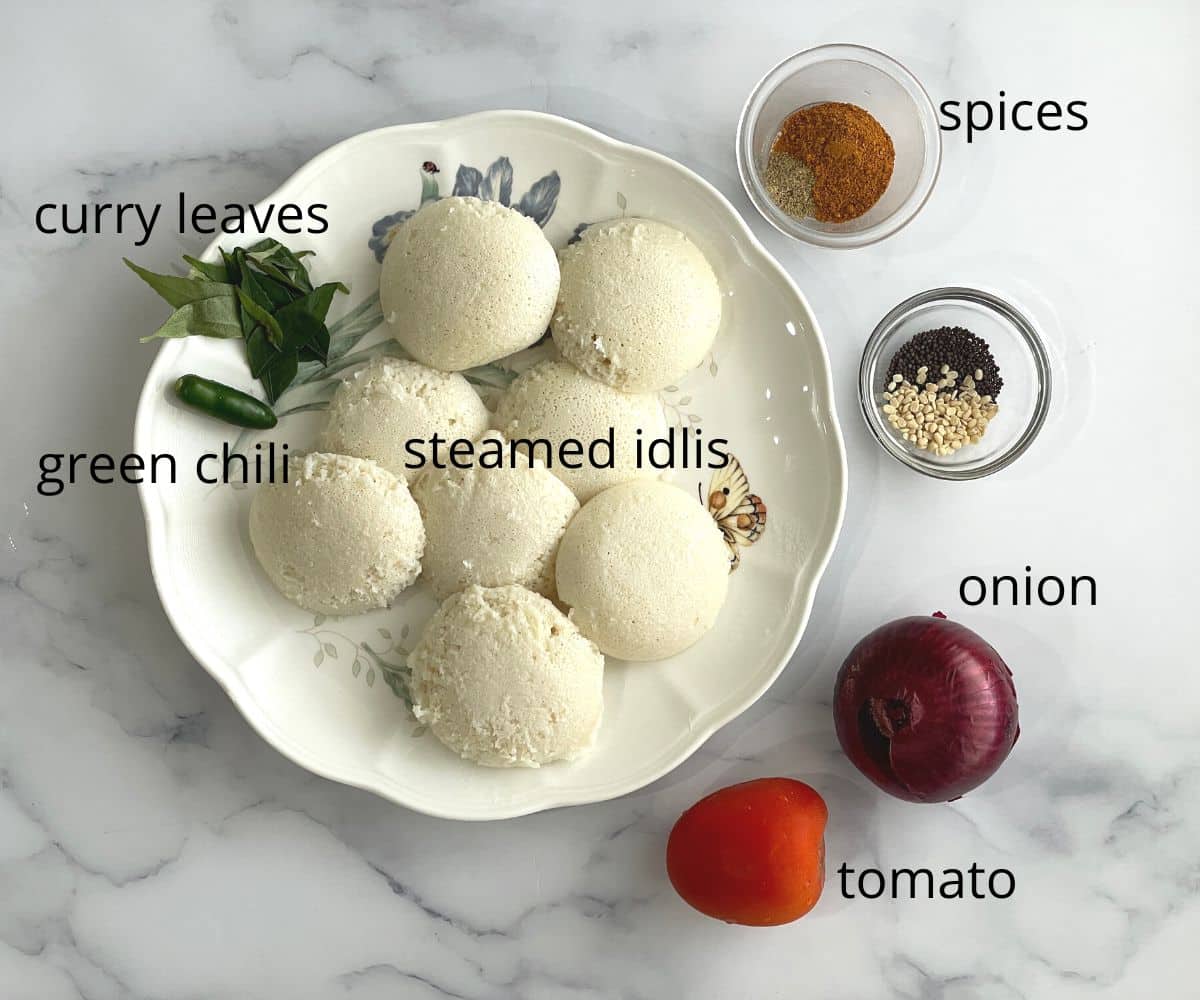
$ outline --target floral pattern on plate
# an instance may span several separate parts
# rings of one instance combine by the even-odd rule
[[[499,156],[485,171],[460,163],[450,196],[468,196],[498,202],[505,206],[511,206],[544,228],[554,213],[561,187],[560,175],[554,170],[539,179],[512,206],[513,168],[508,156]],[[421,165],[421,195],[418,208],[398,211],[382,217],[374,223],[368,244],[378,261],[382,262],[387,249],[400,225],[426,204],[441,199],[437,175],[442,172],[434,161],[426,160]]]

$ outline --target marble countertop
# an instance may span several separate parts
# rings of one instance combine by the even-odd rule
[[[8,126],[0,163],[0,280],[7,364],[0,518],[0,995],[6,1000],[327,998],[769,998],[981,1000],[1195,996],[1195,974],[1185,959],[1200,932],[1200,738],[1194,642],[1197,469],[1189,403],[1170,379],[1195,370],[1197,117],[1196,14],[1186,3],[825,4],[555,3],[149,3],[30,5],[0,41]],[[135,400],[153,352],[136,342],[162,311],[122,270],[128,237],[45,237],[32,228],[36,205],[49,201],[258,200],[318,150],[363,129],[505,106],[553,111],[681,160],[725,192],[807,293],[827,333],[852,479],[845,528],[795,660],[763,700],[653,787],[615,801],[487,825],[436,821],[303,772],[260,741],[172,633],[151,585],[140,509],[133,488],[81,486],[53,499],[35,494],[36,458],[42,451],[126,451]],[[859,252],[793,246],[755,217],[737,181],[731,137],[743,99],[762,72],[793,51],[826,41],[855,41],[894,53],[942,99],[1086,99],[1091,123],[1084,132],[948,134],[941,182],[920,218],[892,240]],[[949,283],[978,283],[1019,296],[1043,324],[1059,380],[1050,422],[1018,465],[987,481],[962,485],[925,481],[883,456],[858,417],[854,380],[863,339],[884,311],[914,291]],[[884,619],[941,609],[984,632],[1013,665],[1022,699],[1023,736],[1007,766],[984,788],[953,805],[916,807],[878,795],[839,754],[829,711],[833,675],[852,643]],[[830,801],[829,882],[820,908],[798,924],[765,931],[724,926],[687,909],[665,881],[663,841],[682,808],[722,784],[772,773],[805,778]],[[843,862],[859,867],[1008,867],[1018,882],[1010,900],[843,900],[831,871]],[[957,594],[962,575],[1024,572],[1093,575],[1098,607],[964,608]],[[159,233],[137,258],[166,266],[204,241]]]

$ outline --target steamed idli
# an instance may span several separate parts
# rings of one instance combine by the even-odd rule
[[[374,462],[345,455],[314,453],[290,460],[288,482],[262,485],[255,494],[250,506],[249,533],[254,552],[271,581],[285,597],[309,611],[332,615],[352,614],[386,606],[418,577],[425,536],[417,506],[404,482]]]
[[[538,461],[520,453],[501,467],[483,467],[477,462],[469,468],[430,469],[412,488],[428,535],[423,563],[424,576],[440,599],[473,584],[491,587],[516,583],[547,597],[554,598],[554,562],[559,540],[580,505],[571,490]],[[493,432],[483,438],[503,439]]]
[[[393,336],[417,361],[444,371],[457,371],[491,362],[530,346],[546,333],[558,291],[559,271],[557,256],[536,222],[512,208],[471,197],[447,197],[426,204],[398,228],[382,264],[380,292],[382,310]]]
[[[671,656],[691,646],[713,625],[725,599],[730,571],[729,553],[716,523],[696,499],[677,487],[660,481],[635,481],[613,486],[586,503],[569,525],[559,547],[556,571],[559,598],[570,607],[570,618],[603,652],[627,660],[655,660]]]
[[[561,280],[552,329],[553,339],[564,357],[592,377],[626,392],[658,391],[675,382],[702,362],[717,335],[722,313],[721,295],[715,274],[702,252],[682,232],[659,222],[638,218],[626,218],[588,227],[578,242],[565,248],[560,255]]]
[[[448,440],[461,438],[473,440],[489,428],[490,416],[484,404],[463,376],[440,372],[406,359],[378,358],[342,382],[331,403],[326,426],[319,442],[319,450],[371,459],[410,484],[423,470],[406,468],[406,462],[415,463],[417,458],[405,449],[407,441],[427,441],[435,432]],[[413,444],[413,450],[428,460],[429,447]]]
[[[491,588],[472,586],[448,598],[430,620],[409,657],[413,712],[446,746],[466,759],[490,766],[537,766],[554,761],[575,759],[592,747],[602,714],[604,657],[550,601],[518,585]]]
[[[641,428],[644,442],[667,434],[667,424],[660,400],[652,394],[624,393],[591,379],[571,365],[561,361],[545,361],[517,377],[497,405],[496,423],[508,439],[547,439],[556,455],[562,442],[570,438],[581,442],[585,449],[579,470],[567,468],[557,461],[550,465],[551,471],[571,488],[582,504],[607,487],[633,478],[657,476],[654,468],[637,468],[636,431]],[[613,439],[612,468],[595,467],[588,459],[586,450],[592,441],[608,437],[611,428]],[[597,449],[596,460],[607,465],[607,448]]]

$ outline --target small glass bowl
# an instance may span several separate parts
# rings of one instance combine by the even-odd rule
[[[790,56],[765,75],[753,90],[739,119],[736,152],[739,173],[747,194],[762,216],[783,234],[820,246],[840,248],[863,247],[888,237],[912,220],[930,195],[940,169],[941,135],[934,105],[919,81],[903,66],[883,53],[859,45],[824,45]],[[845,102],[858,105],[873,115],[888,133],[895,147],[895,167],[888,187],[878,202],[862,217],[843,223],[824,223],[811,218],[797,220],[777,207],[767,192],[762,178],[771,146],[785,118],[799,108],[826,102]]]
[[[871,432],[887,453],[916,471],[940,479],[961,481],[982,478],[1008,466],[1026,451],[1045,423],[1051,396],[1051,364],[1041,337],[1033,323],[1012,304],[991,293],[964,287],[945,287],[922,292],[900,303],[880,321],[866,344],[860,365],[859,392],[862,413]],[[946,326],[965,327],[988,343],[1004,383],[997,399],[998,411],[978,443],[969,444],[948,456],[938,456],[904,440],[882,412],[890,362],[896,352],[917,333]]]

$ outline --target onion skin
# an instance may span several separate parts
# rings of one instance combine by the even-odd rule
[[[847,756],[869,779],[886,792],[911,802],[950,802],[984,783],[1006,759],[1019,735],[1017,697],[1010,670],[993,647],[968,628],[940,617],[913,616],[892,621],[867,635],[851,651],[839,671],[835,687],[834,710],[836,733]]]

